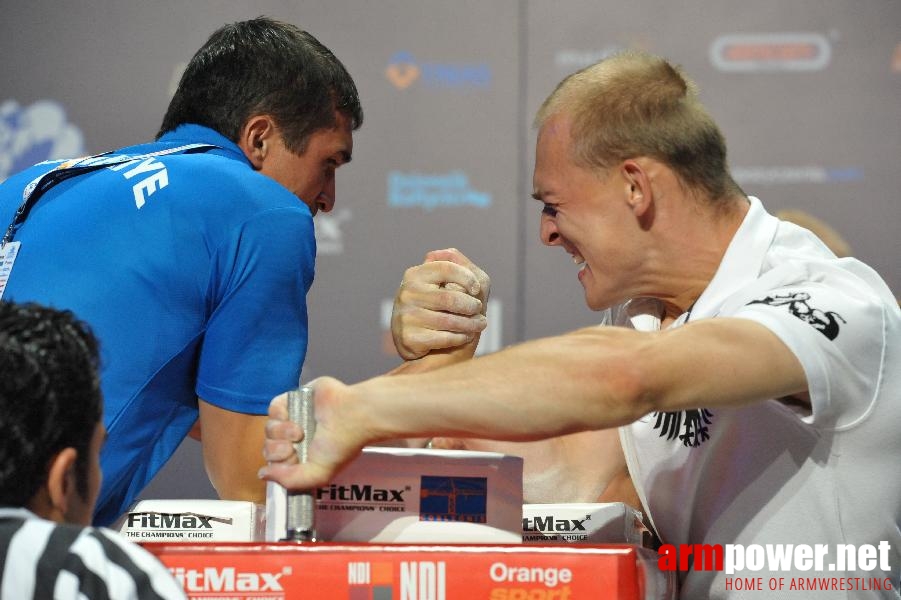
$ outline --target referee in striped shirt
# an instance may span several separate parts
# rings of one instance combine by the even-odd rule
[[[98,347],[89,329],[68,311],[58,311],[37,305],[0,302],[0,600],[57,599],[163,599],[186,598],[182,588],[155,556],[111,530],[88,527],[101,482],[99,453],[106,434],[102,421],[102,401],[97,373]]]

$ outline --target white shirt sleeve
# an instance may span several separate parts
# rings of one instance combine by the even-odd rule
[[[780,338],[799,360],[806,374],[812,409],[811,414],[802,417],[803,421],[816,427],[836,430],[850,427],[866,417],[873,407],[885,366],[886,328],[885,308],[881,300],[852,276],[828,271],[813,272],[808,268],[803,269],[805,277],[797,279],[798,283],[784,283],[756,296],[729,315],[753,320],[765,326]]]

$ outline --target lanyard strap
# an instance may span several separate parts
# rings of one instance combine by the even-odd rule
[[[23,191],[23,199],[3,237],[0,248],[13,240],[14,235],[24,222],[33,207],[44,194],[58,184],[70,178],[104,168],[128,162],[144,160],[150,158],[178,153],[205,152],[218,146],[209,144],[196,143],[139,155],[117,155],[111,156],[111,151],[91,156],[65,161],[58,165],[48,172],[30,182]]]

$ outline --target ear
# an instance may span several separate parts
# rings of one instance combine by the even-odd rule
[[[48,474],[46,487],[49,504],[47,509],[51,514],[47,517],[55,521],[63,521],[65,516],[68,512],[71,496],[76,493],[76,481],[75,464],[77,457],[77,451],[70,446],[61,451],[51,459]]]
[[[239,134],[238,145],[251,163],[255,170],[260,170],[264,160],[269,150],[269,146],[277,134],[277,129],[273,120],[269,115],[256,115],[251,117],[246,121]]]
[[[638,219],[646,219],[650,214],[653,207],[653,193],[651,187],[649,174],[639,160],[629,159],[624,161],[621,167],[621,172],[626,182],[627,202]]]

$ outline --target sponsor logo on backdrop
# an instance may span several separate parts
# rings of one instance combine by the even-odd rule
[[[555,67],[559,70],[567,73],[579,70],[593,64],[618,52],[626,49],[626,46],[612,44],[605,47],[597,49],[579,49],[567,48],[558,50],[554,56]]]
[[[399,208],[409,208],[418,207],[428,212],[438,208],[451,207],[462,207],[489,208],[493,202],[491,194],[474,189],[471,185],[468,175],[460,169],[449,172],[433,174],[413,172],[390,171],[387,176],[387,202],[390,207]]]
[[[495,352],[501,349],[503,312],[501,299],[489,299],[487,312],[488,318],[488,324],[486,328],[481,334],[480,340],[475,352],[476,356]],[[383,299],[381,303],[380,318],[383,332],[382,345],[382,350],[385,355],[397,356],[392,337],[390,324],[393,307],[393,299]]]
[[[878,545],[828,544],[724,544],[663,544],[658,551],[658,567],[664,571],[723,571],[727,576],[724,583],[726,591],[827,591],[878,591],[895,589],[895,582],[883,576],[890,571],[891,545],[886,541],[880,541]],[[799,572],[810,572],[810,576],[779,577],[779,573]],[[859,577],[858,572],[878,573],[876,577]],[[762,571],[767,576],[757,576]]]
[[[424,87],[449,89],[480,89],[489,87],[492,80],[492,74],[490,66],[486,63],[454,62],[425,62],[416,60],[410,52],[401,51],[391,57],[385,71],[386,78],[397,88],[401,90],[420,85]]]
[[[344,236],[341,228],[343,224],[351,219],[352,214],[350,208],[344,208],[328,213],[319,213],[314,220],[316,244],[317,244],[317,256],[343,254],[344,250]]]
[[[863,179],[864,173],[862,167],[827,167],[813,165],[796,167],[780,166],[771,167],[765,166],[734,167],[731,171],[734,179],[741,185],[776,185],[799,184],[828,184],[858,181]]]
[[[6,100],[0,106],[0,183],[9,176],[42,161],[77,156],[84,154],[83,136],[79,128],[68,122],[63,106],[52,100],[40,100],[27,107],[20,106],[16,101]]]
[[[825,69],[831,61],[831,43],[822,33],[790,33],[725,34],[716,38],[710,46],[709,53],[711,62],[717,69],[727,72],[783,72],[816,71]]]

